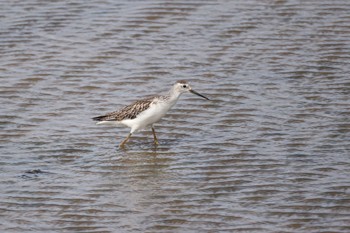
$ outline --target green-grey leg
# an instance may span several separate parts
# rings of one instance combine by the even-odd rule
[[[152,131],[154,138],[154,143],[155,145],[159,145],[158,139],[157,139],[154,127],[152,125]]]
[[[128,133],[130,134],[120,143],[119,147],[124,147],[126,143],[132,135],[132,133]]]

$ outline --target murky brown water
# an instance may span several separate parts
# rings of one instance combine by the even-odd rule
[[[0,73],[1,77],[0,144],[1,151],[0,172],[0,232],[306,232],[350,232],[350,13],[350,2],[346,0],[322,0],[300,1],[295,0],[179,1],[2,1],[0,9]],[[183,96],[179,103],[156,128],[161,145],[155,149],[152,144],[152,134],[148,131],[136,135],[125,150],[119,150],[116,145],[128,134],[128,129],[96,126],[90,117],[114,110],[143,96],[165,91],[178,79],[188,79],[194,88],[212,99],[208,102],[189,94]]]

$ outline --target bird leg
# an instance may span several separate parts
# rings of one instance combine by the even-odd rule
[[[152,131],[154,138],[154,143],[155,145],[159,145],[159,143],[157,139],[154,127],[152,125]]]
[[[126,143],[132,135],[132,133],[128,133],[130,134],[120,143],[119,147],[121,147],[121,148],[125,146]]]

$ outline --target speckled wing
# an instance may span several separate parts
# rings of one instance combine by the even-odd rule
[[[126,106],[120,110],[118,111],[112,112],[105,115],[100,116],[92,118],[95,121],[121,121],[127,119],[133,119],[137,117],[137,115],[149,108],[151,104],[155,99],[157,97],[152,97],[150,98],[149,98],[137,101],[130,105]]]

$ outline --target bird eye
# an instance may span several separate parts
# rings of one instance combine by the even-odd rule
[[[183,85],[183,88],[186,88],[187,86],[188,85]]]

